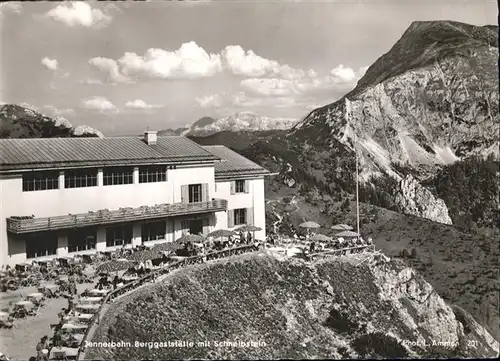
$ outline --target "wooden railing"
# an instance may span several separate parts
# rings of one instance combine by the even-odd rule
[[[373,245],[359,245],[361,246],[350,247],[338,249],[330,249],[310,254],[309,256],[310,258],[314,258],[332,256],[339,256],[352,254],[361,253],[368,250],[375,251],[375,246]]]
[[[137,288],[147,282],[152,281],[160,276],[167,274],[177,269],[190,265],[202,263],[212,260],[218,259],[250,252],[258,251],[260,247],[256,244],[246,245],[214,252],[204,255],[188,257],[173,263],[169,264],[146,275],[137,280],[132,281],[119,288],[112,291],[104,298],[96,314],[92,319],[87,328],[81,342],[81,345],[78,351],[77,360],[80,360],[85,354],[83,346],[90,334],[92,329],[98,324],[103,314],[104,306],[120,296]]]
[[[167,217],[201,213],[227,210],[227,200],[221,199],[212,199],[214,200],[204,202],[188,203],[163,204],[155,206],[145,206],[137,208],[122,208],[118,210],[103,210],[81,214],[40,218],[22,217],[11,217],[7,219],[7,230],[12,233],[19,234],[40,231],[54,230],[110,224],[124,222],[146,220]]]

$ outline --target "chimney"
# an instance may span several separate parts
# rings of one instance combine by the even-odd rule
[[[146,144],[151,145],[156,145],[157,141],[157,132],[155,131],[145,131],[144,136],[144,140]]]

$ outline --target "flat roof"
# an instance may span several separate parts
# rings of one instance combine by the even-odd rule
[[[75,138],[47,138],[25,139],[0,139],[0,171],[28,169],[61,168],[81,167],[162,164],[186,162],[218,161],[220,158],[188,138],[180,136],[162,136],[157,138],[156,144],[152,145],[146,144],[142,137]]]
[[[202,146],[207,150],[219,158],[221,160],[215,162],[214,166],[215,168],[215,175],[216,179],[227,178],[236,178],[239,176],[258,176],[271,174],[270,172],[259,165],[227,147],[222,145],[212,145],[210,146]]]

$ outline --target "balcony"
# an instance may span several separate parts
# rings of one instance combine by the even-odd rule
[[[204,202],[188,203],[163,204],[154,206],[144,206],[137,208],[121,208],[117,210],[110,211],[106,209],[98,211],[81,214],[40,218],[28,217],[13,217],[7,218],[7,231],[14,234],[21,234],[42,231],[69,229],[91,226],[147,220],[186,215],[223,211],[227,210],[227,200],[219,199],[212,199],[214,200]]]

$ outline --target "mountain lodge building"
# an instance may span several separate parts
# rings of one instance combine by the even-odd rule
[[[245,224],[259,226],[262,230],[255,233],[256,239],[265,239],[265,215],[264,178],[269,172],[253,162],[224,146],[201,146],[187,138],[179,136],[158,137],[156,132],[146,131],[144,137],[6,139],[0,140],[0,189],[1,195],[0,224],[0,265],[17,264],[29,261],[114,250],[119,247],[173,241],[188,232],[206,234],[218,229],[233,229]]]

